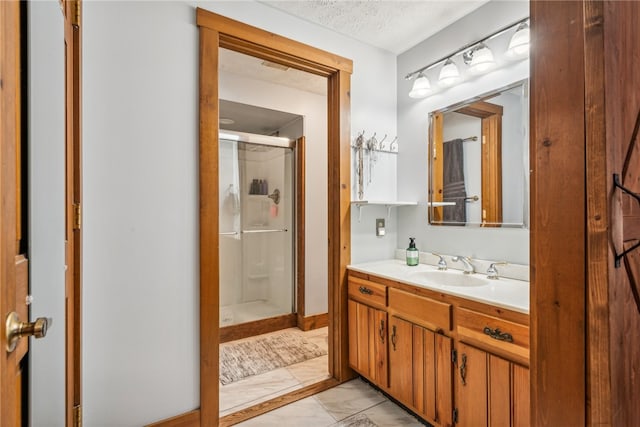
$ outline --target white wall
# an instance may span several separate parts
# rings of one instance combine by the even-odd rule
[[[83,107],[84,167],[84,304],[83,355],[84,421],[87,426],[138,426],[199,407],[198,219],[198,41],[194,4],[183,2],[90,2],[84,4],[84,103]],[[396,135],[395,56],[297,19],[256,2],[207,2],[200,5],[210,10],[355,60],[352,82],[352,128]],[[386,246],[395,247],[396,241],[386,240]]]
[[[416,200],[425,204],[428,195],[427,175],[428,115],[431,111],[452,105],[474,96],[488,92],[528,77],[529,73],[528,60],[508,64],[490,73],[424,99],[418,100],[407,97],[413,82],[404,80],[405,75],[460,48],[466,44],[482,38],[501,27],[528,16],[529,2],[490,2],[399,56],[397,74],[399,151],[398,160],[398,198],[402,200]],[[525,264],[529,264],[529,229],[488,229],[463,227],[429,226],[427,216],[426,206],[399,209],[398,248],[405,248],[409,235],[417,237],[417,245],[421,251],[434,251],[447,254],[461,254],[483,259],[505,260]],[[490,47],[503,43],[501,49],[505,50],[507,41],[497,39],[490,43]]]
[[[28,109],[29,215],[30,291],[34,298],[30,311],[31,320],[41,316],[53,318],[53,323],[44,339],[30,341],[29,362],[30,426],[65,426],[65,397],[63,392],[65,385],[65,321],[65,270],[64,241],[65,201],[64,194],[65,178],[64,137],[65,133],[64,92],[64,32],[62,15],[56,0],[43,2],[29,2],[28,8],[29,42]]]

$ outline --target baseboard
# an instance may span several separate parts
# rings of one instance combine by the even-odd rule
[[[328,313],[324,313],[320,314],[303,317],[298,317],[298,328],[304,331],[308,331],[314,329],[322,328],[323,327],[328,326]]]
[[[220,343],[223,343],[240,339],[268,333],[296,326],[297,321],[295,313],[280,316],[229,326],[219,328]]]
[[[200,411],[201,410],[197,409],[171,418],[170,418],[147,425],[146,427],[200,427]]]

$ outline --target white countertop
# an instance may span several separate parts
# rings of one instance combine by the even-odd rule
[[[529,282],[500,277],[496,280],[489,280],[485,274],[475,273],[473,277],[486,280],[487,284],[480,286],[451,286],[441,285],[419,276],[421,272],[435,272],[448,275],[464,275],[460,270],[448,270],[444,272],[438,272],[437,268],[431,265],[421,264],[417,266],[407,266],[405,260],[390,259],[386,260],[356,264],[347,266],[350,270],[373,275],[387,279],[467,299],[492,305],[522,313],[529,314]]]

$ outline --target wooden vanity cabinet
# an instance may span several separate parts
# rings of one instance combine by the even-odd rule
[[[355,370],[431,424],[442,427],[457,426],[529,426],[529,371],[527,367],[529,352],[529,334],[526,315],[516,314],[505,315],[503,311],[475,302],[468,308],[466,300],[424,291],[414,291],[413,287],[360,273],[349,272],[348,280],[349,352],[349,364]]]
[[[505,426],[521,427],[530,425],[529,394],[529,369],[488,352],[463,343],[457,343],[455,384],[456,420],[456,426],[483,427],[488,426],[492,427]]]

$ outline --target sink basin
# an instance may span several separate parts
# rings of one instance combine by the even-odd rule
[[[472,275],[466,275],[459,271],[452,272],[448,271],[423,271],[417,272],[409,273],[409,277],[413,280],[427,284],[434,285],[462,287],[474,287],[485,286],[491,283],[485,278]]]

